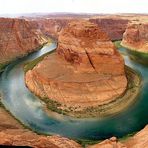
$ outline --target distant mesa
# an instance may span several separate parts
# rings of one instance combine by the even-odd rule
[[[69,115],[78,117],[97,116],[104,115],[107,111],[107,115],[109,113],[104,107],[109,108],[111,114],[122,109],[116,100],[121,99],[123,95],[126,91],[127,85],[127,78],[125,73],[125,69],[123,57],[119,53],[116,48],[107,35],[99,26],[88,21],[72,21],[62,30],[59,36],[58,42],[58,46],[55,52],[50,54],[46,57],[38,64],[31,70],[26,73],[26,84],[30,90],[43,99],[46,103],[47,107],[55,111]]]

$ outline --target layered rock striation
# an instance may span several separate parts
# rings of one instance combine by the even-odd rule
[[[102,17],[98,17],[90,18],[90,21],[97,24],[102,27],[103,30],[107,33],[111,40],[121,40],[123,36],[124,31],[125,32],[128,22],[129,22],[129,18],[122,18],[122,16],[114,17],[116,16],[111,16],[105,17],[106,16]]]
[[[74,141],[67,138],[62,137],[57,135],[53,136],[48,136],[38,135],[30,131],[23,129],[16,130],[16,129],[8,129],[4,131],[1,131],[0,134],[0,145],[3,146],[11,147],[12,146],[20,146],[36,148],[81,148],[83,147]]]
[[[98,105],[102,105],[107,104],[113,101],[125,92],[127,84],[127,80],[125,74],[124,65],[124,61],[122,57],[118,52],[113,44],[109,39],[107,35],[98,26],[87,21],[83,21],[77,22],[73,22],[69,23],[65,29],[60,33],[58,45],[56,52],[49,55],[47,57],[31,70],[26,73],[26,84],[30,90],[48,102],[52,99],[52,103],[56,102],[57,108],[63,110],[67,110],[71,112],[80,112],[88,109],[92,107],[98,107]]]
[[[34,30],[29,21],[28,21],[24,19],[20,19],[14,18],[16,19],[6,18],[0,18],[0,63],[6,63],[18,57],[22,56],[35,50],[42,45],[47,42],[43,37],[42,33],[38,30]]]
[[[144,53],[148,53],[148,21],[140,20],[142,21],[133,21],[129,23],[123,36],[123,41],[122,39],[121,45],[133,51],[141,52]]]
[[[73,19],[61,18],[32,18],[34,19],[29,19],[31,24],[33,24],[31,25],[35,27],[33,28],[37,30],[39,29],[45,36],[53,38],[55,40],[57,40],[60,32],[63,29],[61,28],[66,28],[64,27],[68,24],[67,23],[71,21]]]

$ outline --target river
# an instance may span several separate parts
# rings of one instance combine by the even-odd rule
[[[2,95],[2,102],[7,110],[9,110],[12,114],[14,116],[19,120],[25,125],[35,131],[39,133],[46,134],[57,134],[71,138],[78,139],[84,139],[95,140],[108,138],[114,136],[121,137],[141,129],[148,123],[148,67],[137,63],[131,60],[128,56],[126,49],[122,48],[118,49],[123,53],[124,51],[124,57],[126,65],[127,65],[141,73],[143,80],[143,86],[140,94],[136,102],[126,109],[118,114],[113,116],[95,119],[78,119],[54,113],[48,114],[44,111],[44,103],[27,89],[25,85],[24,78],[24,73],[23,68],[25,63],[30,61],[46,53],[55,49],[57,44],[53,43],[49,45],[46,45],[40,50],[31,54],[26,57],[17,60],[8,65],[5,70],[2,74],[0,78],[0,91]]]

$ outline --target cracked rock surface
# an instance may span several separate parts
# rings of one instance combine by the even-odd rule
[[[81,21],[75,22],[75,21],[68,24],[62,31],[59,36],[58,46],[55,53],[53,53],[44,58],[44,60],[34,67],[33,70],[29,70],[26,74],[26,83],[29,89],[37,95],[43,98],[49,98],[61,104],[61,109],[69,108],[73,107],[75,111],[80,111],[88,107],[96,107],[97,105],[101,105],[106,104],[112,101],[122,94],[125,90],[127,85],[127,80],[125,75],[124,66],[124,61],[122,57],[118,52],[113,44],[105,33],[95,24],[91,23],[87,21]]]

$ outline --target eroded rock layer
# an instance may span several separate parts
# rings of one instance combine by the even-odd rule
[[[95,23],[102,27],[103,30],[107,33],[111,40],[121,40],[123,36],[124,31],[125,32],[127,25],[129,21],[129,18],[123,18],[118,16],[118,17],[109,16],[107,17],[90,18],[90,21]]]
[[[121,41],[122,46],[129,48],[131,50],[137,51],[145,53],[148,53],[148,21],[144,21],[140,20],[142,21],[133,21],[129,23],[125,32],[123,36],[123,38],[122,43]]]
[[[36,30],[33,29],[33,28],[28,21],[24,19],[20,19],[0,18],[0,63],[3,63],[8,62],[16,58],[24,55],[35,50],[46,42],[46,41],[43,37],[40,31]]]
[[[122,142],[117,140],[117,138],[115,137],[113,137],[109,139],[107,139],[99,143],[94,145],[88,146],[88,148],[147,148],[148,144],[148,124],[147,126],[132,137],[131,137],[128,139]]]
[[[27,146],[35,148],[82,148],[81,145],[80,145],[74,141],[67,138],[66,138],[59,136],[44,136],[38,135],[30,131],[23,129],[8,129],[10,130],[1,131],[0,134],[0,145],[4,145],[9,147],[13,145],[14,146]]]
[[[124,93],[127,85],[127,80],[125,75],[123,58],[121,56],[117,51],[115,47],[106,34],[96,25],[86,21],[75,22],[75,21],[69,24],[60,34],[58,44],[57,53],[53,53],[48,56],[34,68],[26,73],[26,83],[30,90],[42,98],[48,98],[58,103],[58,108],[65,110],[80,111],[87,108],[92,107],[96,107],[100,105],[106,104],[114,100],[119,96]],[[114,67],[114,70],[111,69]]]

